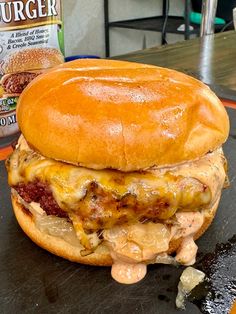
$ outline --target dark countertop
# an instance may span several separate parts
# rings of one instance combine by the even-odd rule
[[[110,268],[94,267],[72,263],[49,253],[35,245],[23,232],[18,225],[13,214],[10,198],[10,190],[7,184],[7,177],[4,163],[0,161],[0,310],[2,314],[15,313],[40,313],[53,313],[57,314],[61,313],[100,314],[107,313],[128,314],[132,313],[155,314],[200,314],[199,308],[194,304],[188,302],[186,312],[180,312],[175,309],[175,300],[179,278],[184,267],[177,268],[166,265],[150,265],[146,278],[137,284],[128,286],[116,283],[110,276]],[[205,253],[214,251],[216,243],[225,242],[235,234],[236,216],[236,187],[234,183],[236,176],[236,110],[227,108],[231,121],[231,131],[229,139],[224,147],[229,164],[229,174],[232,187],[224,191],[216,217],[209,229],[198,242],[200,252]],[[236,277],[234,279],[236,264],[235,259],[228,263],[226,269],[219,267],[222,277],[226,278],[231,267],[233,275],[230,279],[234,280],[233,292],[235,288]],[[211,306],[208,313],[221,314],[228,314],[227,308],[221,299],[219,299],[225,310],[211,310]],[[227,284],[221,286],[221,292],[223,300]]]
[[[152,48],[120,56],[113,57],[113,59],[118,59],[131,61],[156,65],[175,69],[184,72],[201,80],[212,88],[219,97],[227,100],[236,101],[236,31],[230,31],[228,32],[220,33],[212,36],[208,36],[204,38],[198,38],[170,45]]]

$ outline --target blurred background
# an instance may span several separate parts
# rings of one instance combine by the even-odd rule
[[[141,21],[136,21],[134,25],[129,24],[130,28],[110,27],[106,29],[109,34],[110,44],[109,42],[110,55],[113,56],[159,45],[163,43],[161,31],[165,20],[162,15],[167,14],[167,26],[166,43],[172,43],[184,40],[185,36],[182,31],[177,29],[184,23],[185,10],[187,5],[193,34],[190,34],[190,38],[198,36],[199,32],[200,16],[202,0],[171,0],[167,1],[157,0],[106,0],[65,0],[64,4],[65,38],[66,56],[82,54],[92,54],[102,57],[106,56],[105,39],[104,4],[107,1],[109,22],[129,20],[132,19],[141,19]],[[232,10],[236,5],[236,0],[218,0],[216,27],[216,32],[228,30],[233,28],[232,17]],[[158,17],[158,19],[145,21],[144,26],[143,19],[148,17]],[[145,30],[156,28],[156,31]],[[130,29],[132,28],[143,28],[141,29]],[[170,18],[174,16],[178,19]],[[178,18],[182,16],[182,21]]]

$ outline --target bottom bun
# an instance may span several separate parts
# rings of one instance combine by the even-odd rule
[[[85,264],[101,266],[108,266],[112,265],[112,260],[110,256],[109,252],[105,246],[99,245],[99,253],[93,253],[89,255],[85,256],[81,256],[80,252],[81,248],[76,247],[70,244],[61,238],[52,236],[44,233],[39,230],[35,225],[34,220],[32,215],[26,211],[22,205],[20,204],[15,195],[12,195],[12,202],[15,215],[18,222],[21,227],[28,237],[39,246],[56,255],[62,257],[71,261],[80,263]]]
[[[100,266],[111,266],[113,262],[108,250],[103,244],[100,244],[97,250],[93,253],[89,255],[85,256],[81,256],[80,252],[81,248],[76,247],[70,244],[61,238],[52,236],[44,233],[39,230],[35,225],[33,215],[27,212],[17,199],[18,196],[12,195],[12,202],[15,215],[18,222],[21,227],[27,236],[34,242],[39,246],[56,255],[64,258],[73,262],[76,262],[84,264]],[[207,229],[211,223],[215,215],[218,204],[218,200],[212,209],[213,210],[209,210],[209,215],[206,217],[202,226],[199,230],[194,236],[194,240],[198,239]],[[168,253],[170,254],[176,252],[181,244],[182,238],[170,241]]]

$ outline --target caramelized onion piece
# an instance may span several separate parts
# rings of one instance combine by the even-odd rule
[[[205,277],[204,273],[192,267],[187,267],[183,272],[180,278],[180,281],[178,285],[178,294],[176,298],[176,304],[177,308],[184,309],[185,309],[185,298],[197,285],[203,281]]]
[[[59,218],[55,216],[39,215],[37,215],[35,220],[36,227],[42,232],[52,236],[58,237],[63,239],[67,242],[74,246],[81,247],[82,249],[82,247],[78,238],[77,237],[73,227],[71,223],[66,220],[68,219],[63,218]]]
[[[168,228],[164,224],[156,223],[149,223],[143,224],[140,223],[132,225],[126,225],[118,226],[104,232],[104,238],[107,242],[109,246],[116,255],[119,255],[119,258],[127,261],[127,258],[136,262],[140,262],[148,260],[153,260],[158,253],[164,252],[168,250],[170,238],[170,233]]]

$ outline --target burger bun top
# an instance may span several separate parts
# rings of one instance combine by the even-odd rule
[[[158,166],[172,165],[196,159],[221,146],[227,140],[229,129],[229,121],[226,111],[221,102],[213,92],[203,83],[182,73],[169,69],[149,65],[120,61],[96,59],[82,59],[60,65],[47,73],[36,78],[24,91],[20,97],[17,108],[17,117],[19,126],[28,143],[44,156],[89,168],[98,169],[110,168],[125,171],[133,171]]]

